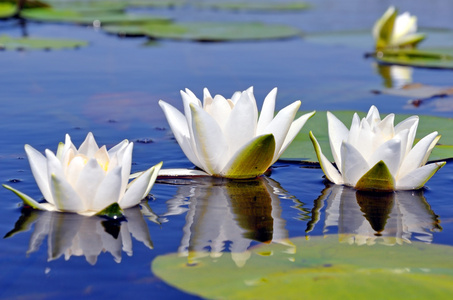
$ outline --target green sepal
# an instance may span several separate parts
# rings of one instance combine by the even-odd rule
[[[35,209],[43,210],[47,210],[39,203],[27,195],[5,184],[3,184],[3,187],[11,191],[19,197],[24,203],[24,204],[29,206]]]
[[[236,179],[242,179],[253,178],[263,174],[268,169],[272,162],[275,149],[275,139],[273,134],[267,134],[259,137],[254,140],[245,147],[243,148],[241,152],[236,154],[233,162],[225,172],[226,173],[220,175],[224,177]]]
[[[426,38],[426,35],[422,33],[415,33],[417,34],[412,34],[408,36],[403,39],[396,45],[394,46],[403,47],[415,47],[415,46]]]
[[[385,192],[395,191],[395,181],[393,177],[385,163],[381,160],[366,173],[360,178],[355,187],[358,190],[364,191]]]
[[[98,216],[104,217],[110,219],[121,219],[125,218],[123,211],[118,203],[115,202],[105,208],[96,214]]]

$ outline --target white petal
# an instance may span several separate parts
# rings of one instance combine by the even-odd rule
[[[376,106],[372,105],[370,108],[366,117],[366,119],[369,125],[373,127],[379,123],[381,121],[379,112]]]
[[[121,208],[125,208],[132,207],[136,205],[143,199],[148,195],[158,175],[158,173],[162,165],[162,162],[150,168],[142,174],[129,184],[128,188],[123,198],[119,202]]]
[[[54,203],[50,189],[49,184],[48,172],[47,167],[47,160],[42,154],[32,147],[28,145],[25,145],[25,151],[27,155],[32,173],[39,188],[44,197],[48,202],[52,204]]]
[[[341,170],[342,166],[341,159],[340,160],[341,154],[341,148],[342,142],[348,140],[349,131],[345,125],[334,115],[330,112],[327,112],[328,129],[329,139],[332,155],[337,166]]]
[[[66,172],[65,177],[68,183],[75,188],[77,182],[79,178],[80,174],[85,167],[87,163],[88,158],[80,155],[78,155],[71,160],[69,165],[67,168]]]
[[[78,150],[79,154],[83,154],[87,156],[88,157],[94,157],[95,153],[99,150],[99,148],[96,142],[92,133],[90,132],[89,131],[86,138],[79,148]]]
[[[206,88],[204,88],[203,91],[203,107],[206,107],[206,100],[209,99],[213,99],[213,98],[210,93],[208,89]]]
[[[232,110],[230,105],[226,99],[222,96],[220,95],[216,95],[214,99],[211,101],[206,101],[206,105],[204,107],[205,111],[209,113],[217,122],[222,129],[224,129],[229,116],[230,116],[231,110]]]
[[[129,178],[131,171],[132,159],[133,143],[130,143],[125,149],[123,154],[122,152],[122,157],[121,166],[122,170],[121,177],[121,187],[119,197],[120,200],[122,198],[126,190],[128,184]]]
[[[401,140],[396,138],[387,141],[379,147],[367,161],[367,166],[373,166],[381,160],[385,163],[393,177],[396,178],[397,172],[398,172],[401,160]]]
[[[393,114],[389,114],[379,123],[375,129],[377,131],[375,131],[382,140],[387,140],[391,139],[395,135],[394,128],[394,119],[395,115]]]
[[[354,145],[358,144],[360,131],[361,129],[361,125],[360,127],[361,122],[359,117],[357,113],[354,113],[348,136],[348,138],[347,142],[353,145]],[[340,153],[341,151],[341,146],[340,148]]]
[[[197,156],[194,152],[196,148],[192,146],[191,137],[187,121],[188,121],[182,113],[172,106],[161,100],[160,99],[159,103],[165,114],[168,122],[177,142],[180,146],[187,158],[194,164],[198,167],[203,168]]]
[[[419,117],[417,116],[412,116],[404,120],[395,126],[395,135],[404,130],[407,129],[409,130],[407,144],[405,154],[406,156],[412,148],[416,134],[417,129],[419,121]]]
[[[71,212],[81,212],[87,210],[82,200],[75,191],[69,183],[63,178],[57,174],[51,174],[51,187],[52,193],[55,203],[56,208],[60,211]]]
[[[264,130],[267,126],[273,119],[274,118],[275,104],[277,92],[277,88],[273,88],[266,97],[263,103],[261,111],[259,118],[257,127],[256,131],[256,135],[262,135],[264,132]]]
[[[366,161],[357,149],[353,146],[347,142],[343,142],[341,149],[341,153],[342,167],[341,172],[343,179],[345,183],[351,186],[355,186],[357,182],[370,168]]]
[[[312,142],[314,146],[317,157],[321,167],[328,180],[336,184],[342,184],[344,183],[341,175],[338,171],[324,155],[320,146],[318,142],[312,132],[310,131],[309,135]]]
[[[61,157],[59,157],[60,161],[63,163],[63,162],[68,160],[68,158],[67,157],[69,152],[71,152],[71,155],[75,155],[78,152],[76,147],[73,144],[69,135],[67,133],[65,136],[65,142],[62,150]]]
[[[75,189],[82,200],[86,203],[86,207],[88,208],[93,206],[93,202],[100,184],[105,177],[105,172],[97,162],[96,159],[92,158],[88,162],[81,171],[75,184],[74,185]]]
[[[228,145],[222,131],[216,121],[207,113],[201,108],[192,104],[191,107],[193,116],[192,121],[192,126],[194,135],[194,139],[197,150],[198,156],[202,165],[202,169],[211,174],[216,174],[221,171],[228,160]]]
[[[254,94],[253,86],[243,92],[243,94],[246,93],[251,101],[253,102],[253,108],[254,106],[253,114],[253,118],[254,120],[258,120],[258,110],[256,100]],[[237,102],[237,100],[235,104],[236,106]]]
[[[273,160],[274,162],[278,159],[280,151],[282,147],[295,116],[301,104],[301,101],[295,101],[278,112],[278,113],[275,117],[268,125],[264,130],[264,134],[268,134],[270,133],[274,135],[275,141],[275,150]]]
[[[441,137],[439,134],[432,142],[427,151],[421,163],[422,166],[426,164],[428,161],[430,155],[432,151],[438,142]]]
[[[89,208],[89,210],[97,211],[98,212],[112,204],[118,202],[121,186],[121,180],[122,182],[121,173],[121,168],[119,166],[108,172],[106,176],[99,186],[95,197],[92,204]]]
[[[228,144],[230,157],[236,153],[236,151],[248,142],[255,136],[257,120],[254,116],[254,112],[256,108],[256,104],[250,97],[250,93],[242,93],[242,95],[232,110],[224,128],[225,139]]]
[[[113,157],[117,152],[126,147],[129,145],[129,141],[126,139],[124,140],[108,150],[108,155],[109,157]]]
[[[416,169],[412,171],[404,177],[396,181],[396,190],[413,190],[417,189],[422,188],[425,183],[442,167],[445,165],[445,162],[438,162],[430,164],[421,167]]]
[[[311,118],[315,113],[315,111],[312,112],[308,113],[307,113],[303,115],[294,121],[291,125],[281,148],[277,156],[275,161],[271,164],[275,163],[284,152],[294,139],[300,131],[305,124],[307,120]]]
[[[405,176],[421,166],[424,160],[426,154],[430,148],[431,144],[436,138],[438,134],[437,132],[433,132],[425,137],[417,143],[407,155],[401,165],[400,170],[397,176],[397,182],[401,178],[405,177]]]

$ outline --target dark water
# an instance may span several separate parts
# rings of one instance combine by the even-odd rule
[[[54,150],[67,132],[76,146],[92,131],[100,145],[112,146],[126,138],[132,141],[154,141],[150,143],[135,142],[133,171],[143,170],[163,160],[165,168],[192,166],[174,141],[157,101],[161,99],[181,108],[179,90],[188,87],[200,97],[204,86],[212,92],[226,95],[253,86],[259,103],[273,87],[278,86],[278,110],[296,99],[302,99],[302,110],[352,109],[366,111],[373,103],[384,113],[392,112],[452,116],[451,98],[435,100],[418,108],[408,105],[405,98],[372,94],[369,90],[383,88],[383,79],[373,70],[372,61],[363,58],[363,54],[373,48],[312,43],[302,39],[258,42],[208,43],[162,41],[147,47],[145,38],[122,39],[88,27],[33,23],[26,26],[31,37],[65,37],[89,40],[90,46],[76,50],[52,51],[0,51],[0,178],[2,183],[11,185],[37,199],[42,198],[30,171],[22,145],[29,144],[41,151],[47,148]],[[0,233],[7,235],[23,213],[35,221],[29,229],[0,241],[0,299],[56,299],[86,296],[91,298],[158,297],[164,298],[193,297],[170,287],[154,276],[150,268],[151,262],[157,255],[191,249],[242,251],[265,240],[305,235],[308,227],[312,236],[328,233],[382,234],[381,242],[391,243],[392,237],[403,242],[414,240],[453,245],[453,208],[450,197],[453,168],[449,163],[429,182],[421,194],[397,193],[383,209],[387,227],[383,230],[375,208],[368,207],[354,194],[346,193],[341,197],[319,197],[325,188],[320,169],[278,162],[268,181],[253,182],[238,187],[231,183],[198,181],[177,184],[156,183],[149,204],[160,224],[141,218],[133,210],[127,226],[80,218],[21,212],[21,201],[7,190],[1,189]],[[420,26],[452,28],[453,5],[449,0],[435,1],[313,1],[313,9],[305,12],[274,14],[213,12],[184,9],[156,12],[183,20],[256,20],[294,25],[308,33],[368,29],[392,2],[418,16]],[[79,232],[80,240],[91,245],[99,242],[99,238],[83,238],[83,233],[99,230],[104,242],[101,248],[110,249],[116,256],[108,252],[86,258],[75,250],[68,261],[63,257],[68,245],[63,243]],[[416,69],[412,75],[413,81],[442,86],[452,85],[452,71]],[[263,195],[262,211],[244,204],[252,194]],[[21,30],[8,23],[0,23],[0,32],[20,36]],[[148,248],[141,238],[148,230],[154,249]],[[254,217],[264,219],[268,223],[260,224]],[[202,217],[207,210],[211,218]]]

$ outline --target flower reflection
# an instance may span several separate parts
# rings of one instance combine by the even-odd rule
[[[188,205],[188,211],[186,217],[186,223],[183,229],[184,234],[178,252],[183,256],[187,256],[189,263],[195,263],[198,258],[210,256],[214,259],[221,256],[226,252],[230,252],[232,259],[238,267],[242,267],[250,257],[251,253],[248,249],[254,241],[269,243],[274,242],[287,246],[285,251],[289,253],[295,253],[295,247],[288,239],[288,233],[285,227],[286,222],[281,216],[280,198],[288,194],[278,183],[267,177],[260,177],[252,180],[238,181],[216,178],[205,178],[201,180],[193,179],[186,184],[179,187],[176,196],[167,202],[169,210],[162,217],[184,213],[187,209],[183,206]]]
[[[116,263],[120,263],[122,258],[122,250],[129,256],[133,255],[131,234],[137,241],[141,242],[150,249],[154,248],[150,236],[148,226],[142,215],[140,208],[136,207],[124,210],[125,219],[121,220],[106,219],[97,216],[89,217],[73,214],[45,211],[39,211],[28,209],[24,209],[20,218],[16,223],[14,229],[6,234],[5,238],[10,237],[22,231],[28,231],[30,227],[34,224],[34,229],[30,239],[27,255],[32,253],[38,251],[43,241],[47,236],[48,252],[48,261],[56,260],[64,255],[65,260],[69,260],[71,256],[85,256],[88,263],[95,266],[98,256],[103,252],[109,252],[113,257]]]
[[[373,64],[374,67],[378,74],[382,77],[384,86],[387,88],[393,88],[400,89],[412,83],[413,79],[412,80],[413,69],[412,67],[395,65],[389,65]]]
[[[327,234],[333,225],[338,227],[340,242],[362,245],[364,244],[371,245],[378,243],[389,245],[408,243],[413,239],[428,243],[432,242],[433,238],[432,232],[441,230],[439,218],[431,209],[424,196],[422,191],[402,191],[391,193],[369,193],[357,191],[351,188],[337,185],[330,185],[322,191],[321,196],[316,199],[312,215],[312,219],[309,223],[306,232],[310,232],[319,220],[321,208],[326,205],[323,234]]]

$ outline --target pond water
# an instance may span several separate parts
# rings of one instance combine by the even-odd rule
[[[55,24],[27,23],[29,36],[75,38],[89,41],[89,46],[74,50],[50,51],[0,51],[0,180],[37,199],[42,197],[31,174],[23,147],[27,143],[40,151],[47,148],[54,150],[68,132],[76,146],[80,145],[88,132],[93,132],[99,145],[111,147],[125,138],[135,142],[133,171],[143,170],[163,160],[165,168],[192,168],[174,139],[157,101],[162,99],[181,109],[180,90],[187,87],[201,97],[203,87],[208,87],[213,94],[231,95],[235,91],[253,86],[259,106],[271,88],[278,87],[277,110],[298,99],[302,100],[301,110],[367,110],[374,103],[382,113],[423,114],[452,117],[452,98],[436,99],[417,107],[408,104],[408,98],[373,94],[371,90],[382,89],[384,80],[375,71],[372,60],[364,58],[364,53],[373,49],[372,39],[367,47],[317,42],[302,38],[272,41],[215,43],[180,42],[165,40],[148,43],[147,38],[120,38],[89,27]],[[273,239],[330,233],[344,234],[345,239],[362,236],[374,236],[376,230],[383,236],[375,242],[391,243],[413,241],[453,245],[453,207],[450,202],[453,166],[449,163],[434,176],[421,193],[397,193],[387,208],[387,224],[384,230],[374,228],[364,216],[366,209],[358,206],[352,193],[344,193],[342,198],[320,196],[340,191],[325,190],[322,169],[281,161],[275,165],[269,178],[238,184],[227,181],[194,180],[158,182],[153,188],[148,203],[154,214],[143,218],[138,210],[127,211],[128,222],[117,224],[100,219],[90,220],[75,216],[21,211],[21,200],[5,189],[1,189],[0,232],[6,237],[0,241],[1,284],[0,299],[51,299],[88,297],[93,298],[153,297],[169,299],[198,297],[172,287],[154,275],[150,264],[157,256],[178,251],[183,255],[190,249],[217,252],[243,253],[250,247]],[[311,10],[286,13],[240,13],[182,8],[172,10],[158,9],[152,13],[170,16],[177,20],[254,20],[292,25],[309,34],[348,30],[370,30],[374,22],[391,3],[418,16],[420,27],[453,29],[453,3],[447,0],[419,1],[325,1],[313,1]],[[413,69],[412,81],[439,86],[452,86],[452,70]],[[11,21],[0,22],[0,32],[20,37],[22,30]],[[25,231],[9,236],[18,219],[32,224]],[[256,194],[264,195],[261,207],[242,203]],[[68,249],[77,234],[78,244],[86,247],[85,257],[76,247]],[[236,264],[246,263],[242,257],[234,257]],[[96,248],[109,250],[97,255]],[[94,232],[100,233],[96,238],[88,235]],[[311,129],[308,121],[303,130]]]

